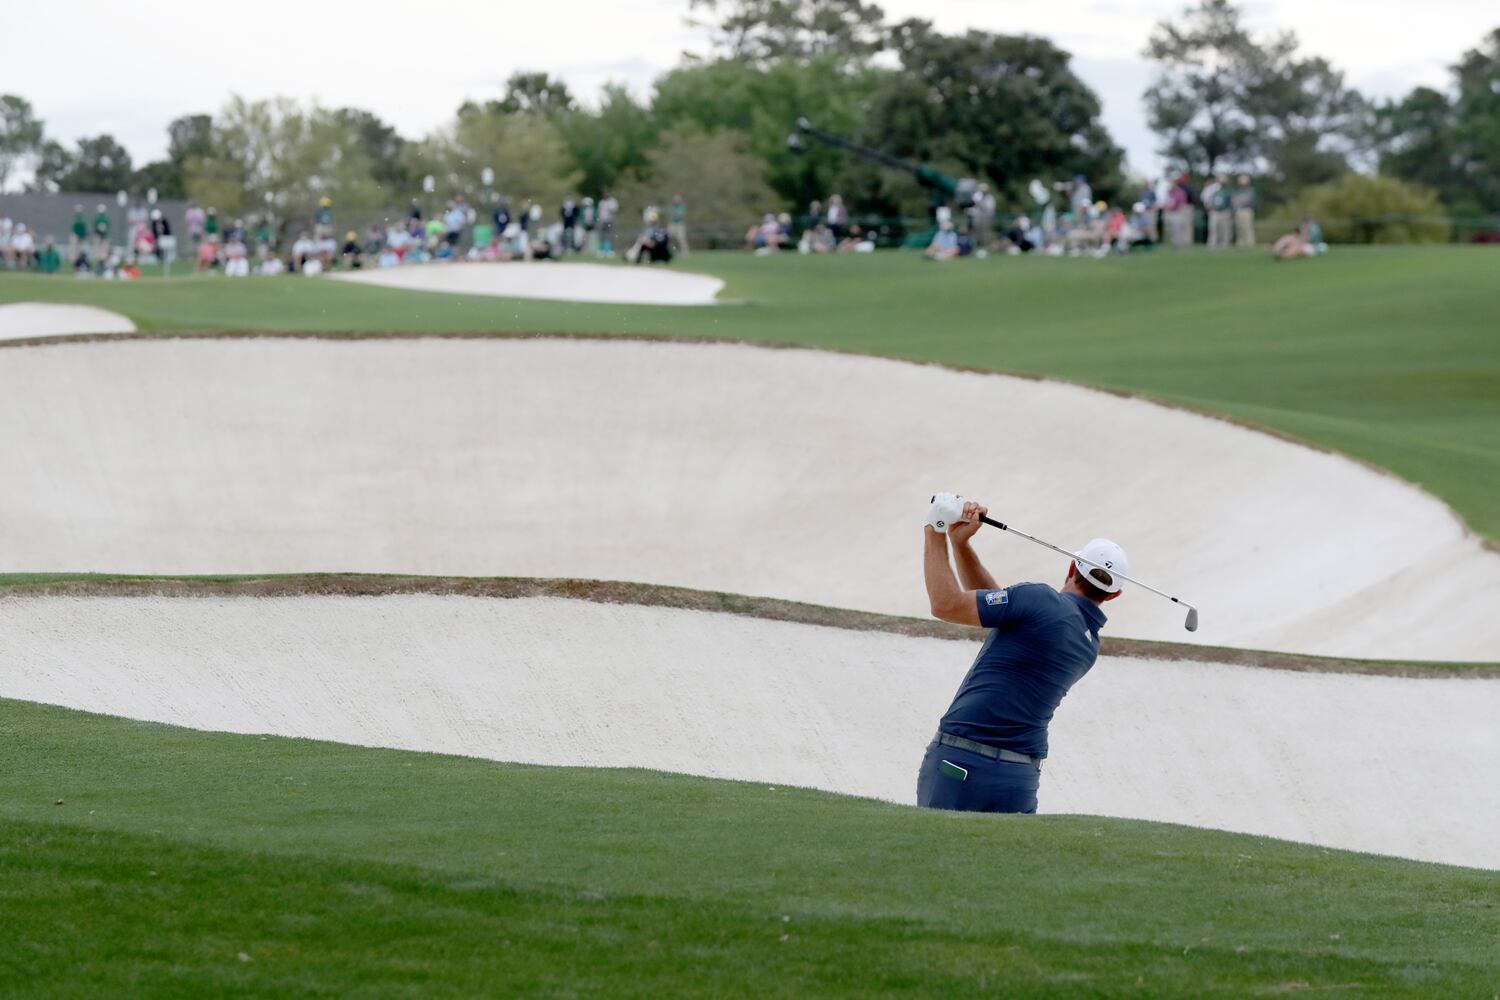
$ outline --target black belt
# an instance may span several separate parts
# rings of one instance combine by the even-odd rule
[[[939,731],[934,738],[937,743],[975,753],[995,760],[1028,764],[1041,768],[1043,758],[1031,756],[1006,749],[994,747],[961,737]]]

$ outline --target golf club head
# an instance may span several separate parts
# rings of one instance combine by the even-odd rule
[[[1198,628],[1198,610],[1195,608],[1190,608],[1187,613],[1185,624],[1186,631],[1196,632]]]

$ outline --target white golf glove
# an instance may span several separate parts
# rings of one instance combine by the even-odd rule
[[[934,496],[926,516],[925,524],[932,526],[939,533],[946,534],[949,525],[962,519],[964,502],[961,496],[949,493],[939,493]]]

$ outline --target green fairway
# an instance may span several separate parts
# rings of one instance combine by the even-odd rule
[[[322,280],[191,278],[120,283],[20,276],[0,276],[0,302],[32,299],[83,302],[123,311],[148,330],[252,330],[438,332],[475,331],[642,333],[794,343],[998,370],[1044,374],[1129,391],[1262,425],[1385,467],[1445,498],[1477,531],[1500,540],[1500,339],[1500,256],[1486,247],[1345,248],[1316,261],[1277,265],[1262,254],[1154,254],[1104,260],[1004,258],[931,266],[912,254],[822,257],[697,254],[690,267],[725,278],[724,305],[712,307],[623,307],[412,293]]]
[[[0,700],[0,994],[29,996],[182,995],[766,995],[826,994],[1239,996],[1317,990],[1348,996],[1490,996],[1500,975],[1500,876],[1164,825],[1065,817],[1005,817],[935,813],[806,791],[639,772],[540,768],[275,738],[201,733]]]

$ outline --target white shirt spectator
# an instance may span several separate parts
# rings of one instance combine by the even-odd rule
[[[25,224],[19,224],[14,226],[14,232],[10,244],[15,251],[23,253],[29,253],[35,250],[34,238]]]

